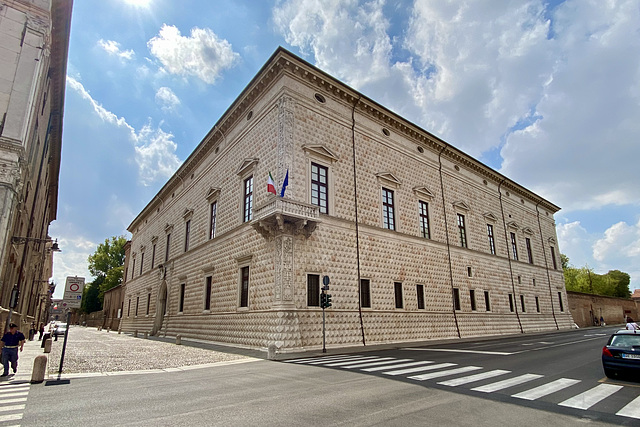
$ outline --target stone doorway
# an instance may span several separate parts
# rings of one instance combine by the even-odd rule
[[[166,280],[163,280],[158,294],[158,300],[156,305],[156,309],[155,318],[152,330],[150,334],[154,336],[158,335],[162,327],[166,311],[167,303],[167,285]]]

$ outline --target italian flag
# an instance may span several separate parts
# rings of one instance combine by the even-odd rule
[[[267,186],[267,190],[269,193],[273,193],[274,195],[278,194],[276,192],[275,184],[272,177],[270,171],[269,174]]]

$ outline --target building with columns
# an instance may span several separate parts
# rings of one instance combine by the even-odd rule
[[[12,314],[12,320],[26,330],[30,322],[46,321],[51,294],[48,281],[52,274],[52,255],[56,248],[48,234],[49,224],[56,218],[61,148],[65,84],[72,0],[0,0],[0,322],[5,323],[9,312],[10,298],[14,288],[19,289],[18,303]]]
[[[128,227],[132,235],[127,264],[121,329],[262,348],[274,345],[282,352],[319,348],[322,344],[322,315],[320,291],[323,276],[329,276],[332,306],[325,311],[327,347],[531,332],[569,328],[573,322],[567,306],[554,219],[558,207],[280,47],[176,172]],[[269,175],[273,176],[277,195],[267,192]],[[286,180],[288,184],[282,197],[280,192]]]

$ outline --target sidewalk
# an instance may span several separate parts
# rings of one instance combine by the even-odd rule
[[[44,353],[41,347],[41,341],[35,339],[32,341],[27,340],[24,345],[23,351],[19,353],[18,366],[18,370],[16,374],[12,376],[0,378],[0,387],[3,385],[30,382],[31,379],[34,361],[36,357]],[[45,379],[47,378],[47,374],[45,372]],[[9,373],[12,373],[11,368]]]

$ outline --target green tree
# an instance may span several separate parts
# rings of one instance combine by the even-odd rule
[[[100,276],[92,282],[87,284],[84,289],[81,307],[81,311],[85,313],[90,313],[102,310],[102,302],[100,298],[100,288],[104,280],[104,277]]]
[[[99,245],[94,253],[88,257],[88,268],[91,273],[96,279],[93,284],[97,283],[98,289],[98,296],[101,307],[105,292],[117,286],[122,282],[123,275],[124,255],[125,257],[124,249],[127,239],[123,236],[113,236],[105,240],[105,242]]]
[[[630,298],[630,292],[629,290],[630,278],[629,274],[618,270],[611,270],[605,274],[597,274],[587,265],[578,269],[569,263],[569,258],[565,255],[561,253],[561,260],[563,268],[566,290],[597,295]]]
[[[629,288],[630,282],[630,274],[617,270],[610,270],[607,275],[614,284],[614,296],[626,298],[630,298],[631,293]]]

